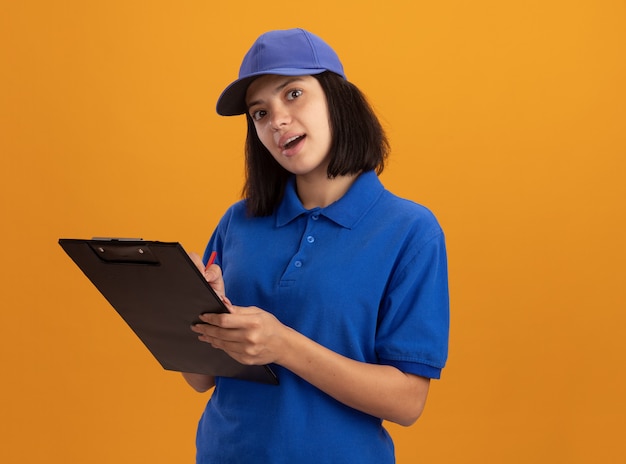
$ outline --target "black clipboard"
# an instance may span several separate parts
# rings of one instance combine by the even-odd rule
[[[160,242],[135,239],[59,239],[59,244],[124,320],[158,361],[164,369],[168,370],[237,378],[271,384],[278,384],[278,379],[269,366],[243,366],[224,352],[198,340],[197,335],[189,329],[192,324],[200,322],[198,316],[206,312],[221,313],[228,311],[181,245],[177,242]]]

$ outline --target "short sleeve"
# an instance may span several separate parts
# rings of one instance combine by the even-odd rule
[[[448,356],[449,319],[449,301],[447,259],[444,235],[439,228],[423,241],[405,249],[406,253],[396,270],[390,278],[388,289],[381,307],[376,342],[376,348],[380,363],[391,365],[405,372],[430,378],[439,378]]]

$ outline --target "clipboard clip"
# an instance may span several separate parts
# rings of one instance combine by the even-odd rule
[[[148,245],[141,243],[141,239],[102,239],[98,238],[88,244],[96,255],[102,260],[109,263],[144,264],[156,265],[160,263]]]

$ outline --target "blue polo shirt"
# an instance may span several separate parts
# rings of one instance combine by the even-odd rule
[[[293,179],[288,183],[283,200],[273,215],[264,217],[247,216],[244,202],[235,203],[223,216],[207,247],[205,258],[215,249],[223,272],[227,295],[235,305],[259,307],[274,314],[280,321],[335,352],[362,362],[392,365],[405,372],[438,379],[447,357],[449,314],[446,253],[443,233],[434,216],[424,207],[396,196],[385,189],[373,171],[361,174],[341,199],[325,208],[305,209],[298,198]],[[228,378],[217,378],[215,389],[200,421],[197,436],[197,463],[278,464],[337,463],[384,464],[395,462],[393,444],[380,419],[347,407],[282,367],[273,366],[281,385],[275,386]]]

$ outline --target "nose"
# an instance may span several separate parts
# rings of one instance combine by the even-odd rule
[[[276,105],[272,110],[269,120],[270,126],[273,130],[278,130],[285,126],[289,125],[290,119],[290,114],[284,106],[280,105]]]

